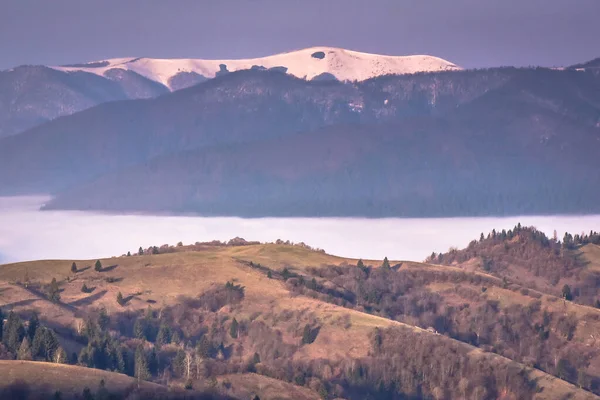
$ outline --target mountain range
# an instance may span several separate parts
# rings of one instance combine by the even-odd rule
[[[278,70],[306,80],[326,80],[359,81],[382,75],[452,70],[460,70],[455,64],[439,58],[425,55],[403,56],[389,56],[364,53],[332,47],[315,47],[256,59],[234,60],[168,59],[137,58],[131,57],[60,66],[22,66],[0,72],[0,138],[18,133],[44,122],[107,102],[118,100],[151,98],[173,91],[189,87],[226,73],[245,69]]]
[[[220,75],[176,92],[154,81],[157,75],[140,75],[141,65],[163,65],[139,60],[119,71],[125,76],[119,90],[110,93],[116,100],[126,98],[123,87],[145,99],[112,101],[48,122],[0,140],[0,195],[50,193],[56,196],[45,207],[49,209],[70,209],[194,213],[209,215],[270,216],[438,216],[577,213],[600,213],[600,175],[600,72],[591,63],[562,69],[528,68],[495,68],[483,70],[452,70],[372,77],[350,81],[340,74],[334,79],[310,79],[309,73],[299,78],[278,68],[252,68]],[[86,89],[93,91],[95,79],[106,79],[83,70],[89,67],[70,66],[71,73],[40,67],[45,74],[63,74],[90,82]],[[354,77],[366,77],[373,72],[363,70]],[[320,59],[305,49],[307,58]],[[353,69],[340,67],[329,73]]]

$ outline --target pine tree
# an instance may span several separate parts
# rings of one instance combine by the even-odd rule
[[[269,270],[267,273],[267,275],[268,279],[272,279],[272,272]]]
[[[137,318],[135,323],[134,324],[134,336],[139,339],[146,339],[145,332],[145,320],[141,318]]]
[[[130,257],[131,256],[131,252],[129,250],[127,253],[127,257]]]
[[[138,255],[140,256],[144,255],[144,251],[142,247],[140,246],[138,251]]]
[[[71,272],[73,273],[77,273],[78,271],[78,270],[77,266],[75,262],[73,262],[71,266]]]
[[[37,313],[34,312],[30,318],[28,322],[27,335],[29,337],[30,341],[32,341],[34,337],[36,332],[40,325]]]
[[[146,356],[142,345],[140,344],[137,348],[135,354],[135,372],[134,376],[138,379],[138,385],[141,380],[146,380],[150,378]]]
[[[56,278],[53,278],[49,287],[48,293],[48,297],[50,301],[56,303],[60,302],[60,291]]]
[[[357,267],[362,270],[366,269],[365,268],[364,264],[362,259],[359,259],[357,263]]]
[[[86,284],[84,283],[81,288],[81,292],[85,293],[89,293],[90,291]]]
[[[179,344],[181,341],[181,340],[180,336],[179,331],[175,330],[172,334],[171,339],[171,343],[175,344]]]
[[[239,330],[238,322],[234,317],[233,319],[230,328],[230,336],[235,339],[238,338],[238,328]]]
[[[562,289],[562,297],[566,300],[567,300],[571,301],[573,297],[572,296],[571,290],[569,286],[565,284]]]
[[[106,308],[102,307],[99,312],[97,323],[101,331],[106,331],[110,323],[110,318],[107,313]]]
[[[18,351],[17,355],[17,359],[20,360],[29,360],[29,361],[33,359],[31,350],[30,341],[29,339],[26,335],[23,339]]]
[[[382,268],[385,269],[390,269],[390,265],[387,257],[385,257],[383,261]]]
[[[25,330],[23,327],[21,320],[17,314],[11,311],[8,316],[6,324],[4,327],[3,336],[3,342],[10,352],[16,353],[21,344],[22,340],[25,335]]]
[[[316,330],[312,329],[311,329],[310,325],[306,324],[304,329],[303,331],[302,340],[302,344],[309,344],[313,343],[316,338]]]
[[[148,367],[149,373],[152,377],[152,375],[157,375],[158,373],[159,362],[157,353],[156,352],[156,348],[152,348],[152,349],[148,357]]]
[[[95,264],[95,268],[94,266],[95,271],[100,272],[102,269],[102,265],[100,261],[101,260],[97,260]]]
[[[159,328],[155,343],[159,348],[163,345],[167,344],[171,342],[171,329],[166,323],[162,322]]]
[[[122,306],[124,305],[124,299],[122,293],[119,291],[116,298],[117,303]]]

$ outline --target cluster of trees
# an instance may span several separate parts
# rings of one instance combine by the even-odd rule
[[[55,332],[51,329],[41,325],[39,320],[37,314],[33,313],[27,322],[23,322],[18,314],[12,311],[8,315],[5,323],[3,322],[4,316],[0,309],[0,338],[5,351],[2,351],[3,358],[11,359],[43,361],[59,363],[68,363],[68,358],[66,352],[62,347]]]
[[[347,265],[308,269],[312,277],[295,274],[285,281],[292,292],[311,296],[336,304],[426,328],[431,328],[440,333],[461,341],[507,357],[542,370],[595,392],[600,392],[600,378],[588,374],[589,350],[576,345],[572,340],[577,326],[577,317],[567,313],[554,313],[542,308],[540,300],[534,300],[528,305],[513,305],[509,307],[500,307],[497,301],[488,300],[484,294],[489,287],[495,286],[518,291],[535,299],[540,296],[516,285],[509,285],[505,280],[453,270],[418,270],[386,268],[374,268],[359,262],[359,268]],[[430,283],[449,282],[455,284],[455,288],[446,294],[432,292],[427,288]],[[446,300],[445,294],[464,299],[463,305],[453,305]],[[567,285],[563,290],[563,297],[572,296]],[[276,278],[284,279],[281,274],[271,274]],[[472,290],[473,285],[482,289]]]
[[[588,305],[600,304],[600,294],[598,290],[600,282],[600,274],[587,269],[576,248],[581,245],[591,243],[600,243],[600,235],[593,231],[588,234],[572,235],[566,232],[561,243],[555,233],[551,239],[533,227],[523,227],[519,224],[512,229],[499,231],[494,230],[486,236],[482,233],[479,240],[474,240],[463,250],[451,249],[448,253],[433,254],[425,261],[445,265],[460,263],[479,258],[481,267],[486,272],[501,277],[511,278],[515,274],[519,275],[519,282],[531,288],[547,292],[559,296],[564,295],[563,287],[569,285],[571,292],[571,300]]]

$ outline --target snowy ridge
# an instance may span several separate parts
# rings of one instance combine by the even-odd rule
[[[341,81],[360,81],[387,74],[408,74],[420,72],[432,72],[450,70],[461,70],[459,66],[440,58],[426,55],[392,56],[372,54],[330,47],[315,47],[261,58],[232,60],[172,59],[126,58],[111,59],[77,66],[58,66],[50,68],[67,72],[74,71],[82,71],[103,76],[106,71],[116,68],[135,72],[149,79],[160,83],[171,89],[171,78],[180,73],[195,73],[211,79],[221,70],[220,65],[225,65],[228,72],[249,69],[254,66],[267,68],[282,67],[287,68],[287,73],[308,80],[325,73],[330,74]]]

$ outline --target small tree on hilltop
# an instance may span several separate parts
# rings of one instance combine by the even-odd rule
[[[382,268],[386,269],[390,269],[390,266],[389,261],[387,257],[385,257],[383,261]]]
[[[144,251],[142,247],[140,246],[138,250],[138,255],[140,255],[140,256],[144,255]]]
[[[75,262],[73,262],[71,266],[71,272],[73,273],[77,273],[78,271],[78,270],[77,266]]]
[[[364,264],[362,259],[359,259],[357,263],[357,267],[361,269],[361,270],[365,268]]]
[[[84,283],[81,288],[81,292],[85,293],[89,293],[89,289],[85,283]]]
[[[53,278],[50,285],[48,292],[48,296],[49,300],[57,304],[60,300],[60,291],[56,278]]]
[[[124,299],[121,292],[119,291],[116,298],[117,303],[122,306],[124,305]]]
[[[95,268],[94,266],[95,271],[100,272],[102,269],[102,265],[100,261],[101,260],[97,260],[95,264]]]

